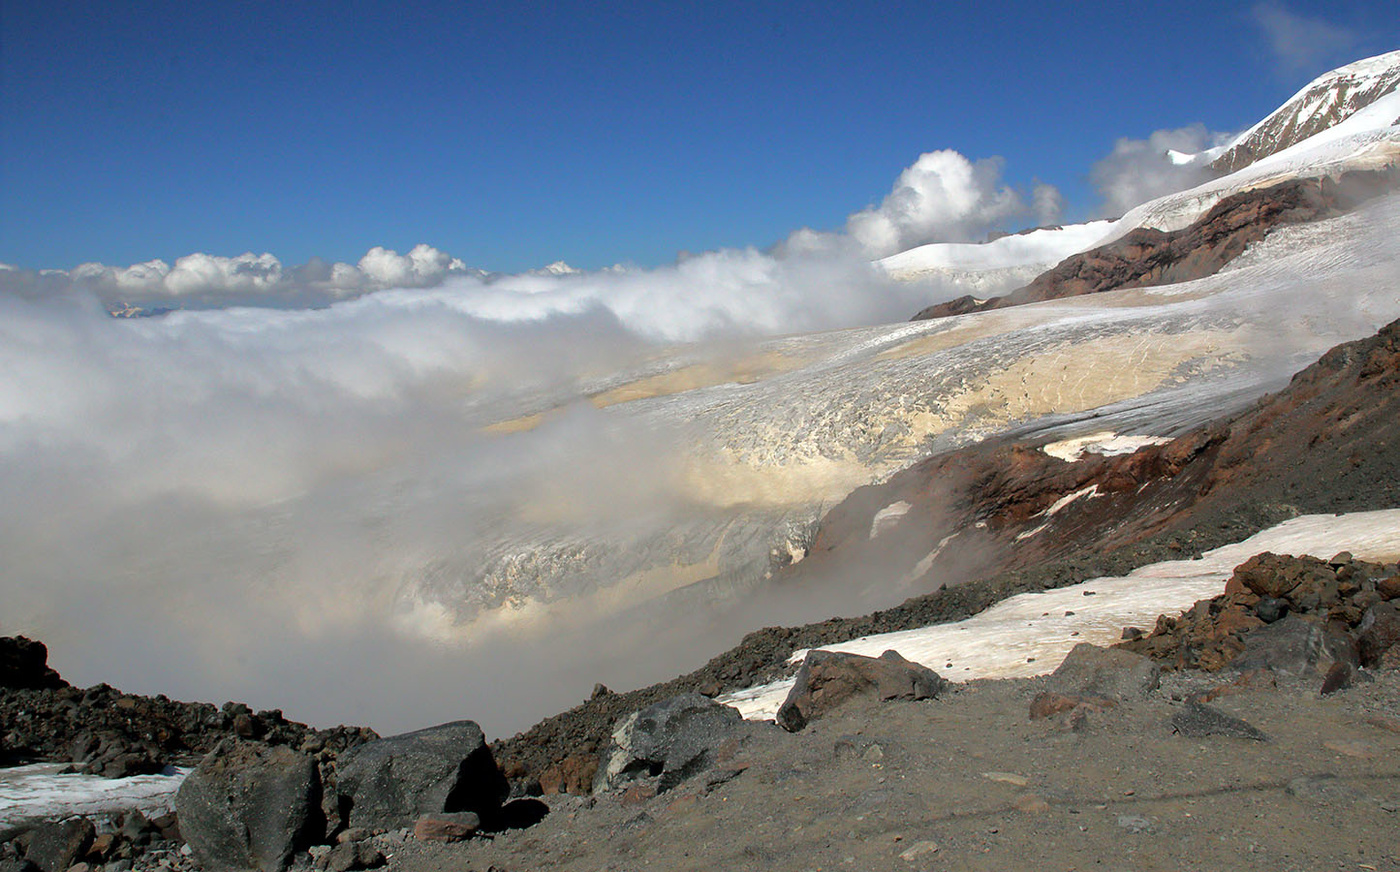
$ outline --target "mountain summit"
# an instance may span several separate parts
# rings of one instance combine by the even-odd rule
[[[1400,87],[1400,51],[1394,51],[1346,65],[1318,77],[1298,92],[1280,108],[1230,142],[1210,166],[1224,172],[1233,172],[1289,147],[1337,124]]]

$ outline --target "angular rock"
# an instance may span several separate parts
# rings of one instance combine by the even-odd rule
[[[65,872],[88,852],[96,833],[95,826],[91,820],[79,817],[59,822],[44,823],[36,829],[24,858],[36,866],[43,872]]]
[[[314,759],[285,747],[269,747],[230,738],[219,744],[188,776],[177,793],[175,802],[181,832],[190,846],[197,862],[206,870],[255,870],[278,872],[288,866],[294,852],[305,848],[325,833],[320,811],[321,782]]]
[[[1125,650],[1101,648],[1088,643],[1080,643],[1073,648],[1058,668],[1047,678],[1047,688],[1050,692],[1071,696],[1097,696],[1118,699],[1142,699],[1158,687],[1161,668],[1149,658]]]
[[[936,672],[904,658],[894,651],[887,651],[878,658],[874,658],[840,652],[813,650],[808,653],[787,698],[776,715],[778,725],[791,732],[801,730],[808,722],[834,709],[854,696],[872,696],[882,700],[904,699],[913,700],[936,698],[948,684]]]
[[[464,840],[477,832],[481,827],[481,820],[476,814],[469,812],[454,813],[424,816],[416,821],[413,828],[414,838],[420,841],[453,842]]]
[[[1364,614],[1357,628],[1358,651],[1361,664],[1368,667],[1379,666],[1385,654],[1400,642],[1400,607],[1393,600],[1371,605]]]
[[[1171,724],[1175,732],[1190,738],[1202,738],[1212,736],[1220,736],[1261,741],[1268,741],[1266,735],[1243,720],[1229,715],[1215,708],[1190,699],[1185,706],[1172,717]]]
[[[620,724],[603,754],[594,784],[595,791],[610,790],[636,781],[658,778],[657,788],[660,793],[717,763],[722,747],[744,735],[744,722],[738,710],[694,693],[675,696],[630,715]]]
[[[1400,574],[1383,579],[1376,583],[1376,592],[1384,600],[1389,600],[1400,599]]]
[[[1253,631],[1244,637],[1245,650],[1230,663],[1230,667],[1243,671],[1266,669],[1283,676],[1300,677],[1323,673],[1337,660],[1345,658],[1345,653],[1337,650],[1336,640],[1329,640],[1321,625],[1290,613],[1280,620]]]
[[[1237,579],[1247,589],[1263,597],[1299,599],[1294,593],[1301,586],[1303,590],[1298,594],[1317,589],[1329,583],[1335,584],[1335,573],[1326,562],[1309,556],[1295,557],[1264,552],[1250,558],[1235,569],[1233,579]]]
[[[57,672],[47,665],[47,648],[42,642],[21,636],[9,637],[0,637],[0,688],[47,689],[67,686],[67,682],[62,679]]]
[[[423,815],[467,811],[486,817],[497,810],[509,793],[509,784],[496,765],[479,725],[470,721],[457,721],[360,745],[342,754],[337,762],[337,789],[343,805],[349,804],[348,826],[391,829],[409,827]]]

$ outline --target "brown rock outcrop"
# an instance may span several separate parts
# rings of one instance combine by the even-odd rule
[[[1277,227],[1320,220],[1348,212],[1367,200],[1400,186],[1400,167],[1377,171],[1357,170],[1330,177],[1291,180],[1268,187],[1243,191],[1226,197],[1186,229],[1168,232],[1141,227],[1106,245],[1069,257],[1016,292],[980,301],[968,296],[922,309],[912,320],[926,320],[1107,291],[1184,282],[1213,274]]]

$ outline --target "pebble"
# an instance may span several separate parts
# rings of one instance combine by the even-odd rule
[[[1141,816],[1133,815],[1119,815],[1117,818],[1117,826],[1132,834],[1138,834],[1152,831],[1152,824],[1149,819]]]

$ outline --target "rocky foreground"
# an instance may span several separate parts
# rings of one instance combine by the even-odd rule
[[[1049,677],[954,684],[890,651],[880,659],[817,651],[808,656],[775,724],[743,721],[735,710],[696,693],[676,695],[624,717],[592,763],[586,797],[557,793],[538,799],[539,781],[498,764],[477,725],[465,720],[386,739],[344,728],[322,734],[285,723],[250,734],[246,712],[220,719],[212,706],[184,706],[206,716],[192,736],[223,735],[179,788],[174,813],[151,821],[138,812],[12,827],[0,848],[6,872],[121,872],[134,868],[404,870],[707,868],[989,869],[1034,856],[1037,868],[1078,868],[1104,862],[1142,868],[1393,868],[1400,860],[1396,831],[1400,787],[1400,567],[1338,555],[1329,561],[1264,554],[1240,565],[1221,596],[1159,621],[1151,633],[1128,627],[1117,650],[1080,644]],[[68,720],[77,729],[97,711],[124,711],[129,729],[153,738],[161,728],[134,713],[180,709],[184,704],[152,699],[117,707],[66,686],[44,663],[42,644],[6,638],[0,646],[5,746],[13,748],[28,710],[45,695],[70,702]],[[39,734],[57,745],[58,726]]]

